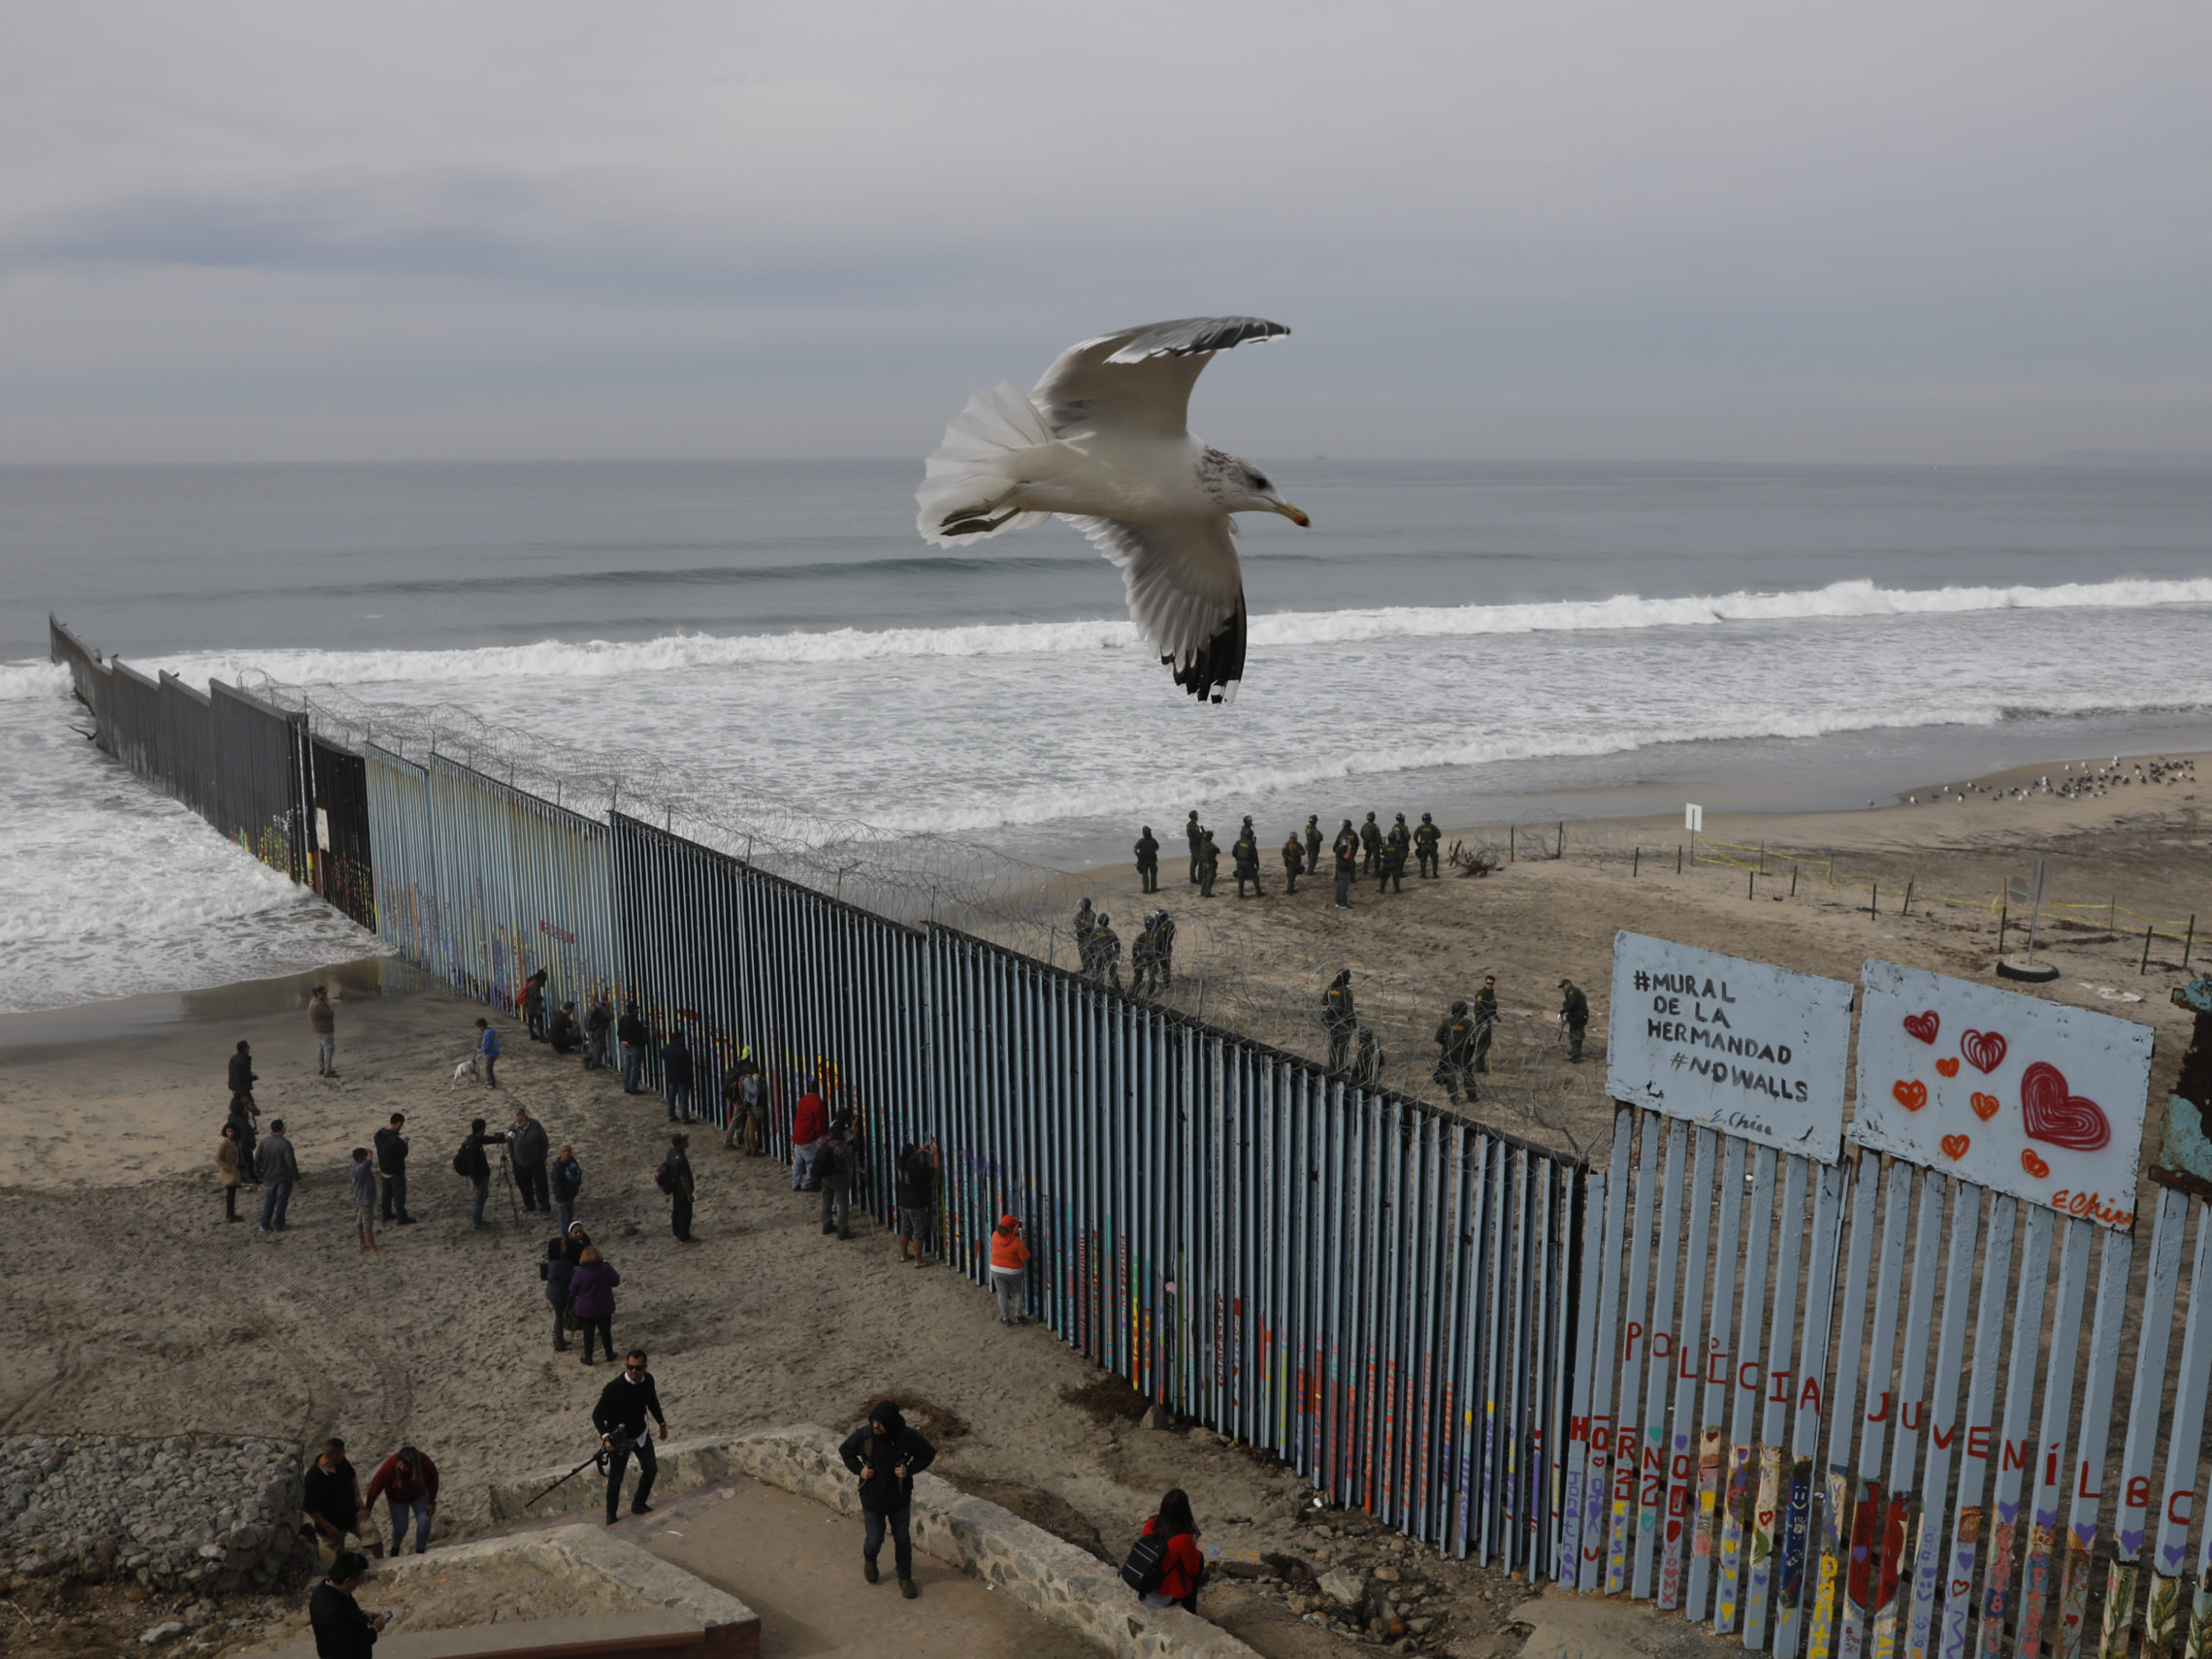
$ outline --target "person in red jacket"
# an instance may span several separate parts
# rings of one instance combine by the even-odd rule
[[[792,1187],[795,1191],[812,1189],[815,1157],[828,1127],[828,1114],[824,1099],[818,1090],[810,1089],[795,1104],[791,1134],[793,1150]]]
[[[1143,1536],[1164,1536],[1166,1543],[1161,1555],[1161,1576],[1156,1589],[1142,1596],[1146,1606],[1160,1609],[1178,1605],[1195,1615],[1197,1594],[1205,1579],[1205,1565],[1187,1496],[1182,1488],[1172,1488],[1163,1495],[1156,1514],[1145,1521]]]
[[[1015,1216],[1008,1214],[1002,1216],[991,1238],[991,1280],[1002,1324],[1028,1323],[1023,1309],[1024,1283],[1030,1251],[1021,1233],[1021,1224]]]
[[[385,1460],[374,1473],[363,1501],[364,1510],[372,1510],[380,1492],[386,1497],[394,1535],[392,1555],[402,1554],[410,1517],[416,1524],[415,1553],[425,1552],[437,1505],[439,1476],[434,1461],[418,1449],[408,1445]]]

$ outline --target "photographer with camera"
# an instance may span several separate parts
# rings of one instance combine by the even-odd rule
[[[610,1526],[618,1520],[622,1483],[629,1459],[634,1453],[639,1467],[639,1479],[632,1500],[631,1513],[638,1516],[652,1512],[648,1499],[657,1475],[657,1455],[645,1421],[649,1414],[665,1438],[668,1430],[643,1349],[633,1349],[627,1353],[623,1371],[604,1387],[592,1416],[609,1455],[604,1522]]]
[[[470,1133],[455,1154],[453,1169],[470,1182],[473,1189],[472,1208],[472,1227],[478,1229],[485,1228],[484,1211],[491,1170],[485,1148],[488,1144],[504,1144],[508,1137],[504,1133],[486,1133],[486,1120],[478,1118],[472,1121]]]

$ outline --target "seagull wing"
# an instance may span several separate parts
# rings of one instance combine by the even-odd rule
[[[1194,698],[1232,701],[1244,668],[1247,618],[1238,558],[1233,544],[1234,525],[1227,514],[1200,518],[1141,523],[1095,517],[1067,517],[1122,574],[1131,617],[1181,685]]]
[[[1030,394],[1057,439],[1106,429],[1136,436],[1175,439],[1186,434],[1187,402],[1193,384],[1213,353],[1251,340],[1265,341],[1288,335],[1287,327],[1257,317],[1235,316],[1181,319],[1124,329],[1082,342],[1060,354]]]

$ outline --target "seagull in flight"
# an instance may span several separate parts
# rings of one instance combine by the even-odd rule
[[[975,394],[948,427],[918,492],[920,535],[931,545],[960,546],[1058,516],[1079,529],[1122,574],[1131,618],[1188,695],[1218,703],[1232,700],[1245,666],[1247,616],[1232,513],[1270,510],[1307,527],[1310,517],[1283,497],[1259,467],[1201,442],[1187,430],[1188,394],[1212,355],[1240,343],[1287,336],[1287,327],[1258,317],[1229,316],[1180,319],[1128,328],[1084,341],[1064,350],[1026,396],[1010,380]]]

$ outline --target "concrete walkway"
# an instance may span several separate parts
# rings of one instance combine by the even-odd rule
[[[916,1601],[902,1599],[894,1580],[891,1542],[884,1543],[881,1582],[870,1586],[862,1576],[860,1525],[802,1498],[742,1477],[663,1503],[647,1517],[624,1516],[615,1533],[745,1603],[760,1614],[762,1659],[879,1659],[891,1653],[905,1659],[1098,1659],[1098,1650],[1081,1638],[1031,1613],[1010,1598],[918,1550],[915,1557]]]

